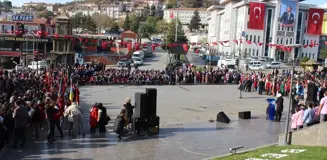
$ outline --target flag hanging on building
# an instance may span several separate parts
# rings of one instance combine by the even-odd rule
[[[172,11],[170,11],[170,19],[174,19],[174,12]]]
[[[322,28],[324,12],[324,9],[310,8],[309,10],[307,30],[307,34],[320,35],[322,32]]]
[[[264,29],[264,25],[265,9],[265,3],[255,2],[250,2],[250,15],[248,23],[248,29],[253,29],[262,30]]]

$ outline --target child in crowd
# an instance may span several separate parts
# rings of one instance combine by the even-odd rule
[[[301,110],[298,108],[296,108],[295,112],[292,116],[291,121],[291,129],[293,133],[295,130],[297,130],[297,121],[299,116],[298,112]]]

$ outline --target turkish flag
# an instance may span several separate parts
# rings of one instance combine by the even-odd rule
[[[238,40],[233,40],[236,44],[237,46],[238,44]]]
[[[264,29],[264,25],[265,9],[265,3],[255,2],[250,2],[250,15],[248,24],[248,28],[251,29],[263,30]]]
[[[182,43],[182,46],[185,52],[189,51],[188,50],[188,44],[184,43],[183,45]]]
[[[324,9],[310,8],[309,11],[308,21],[307,28],[307,32],[308,34],[319,35],[322,33],[322,28],[324,12]]]
[[[170,19],[174,19],[174,14],[171,10],[170,15]]]

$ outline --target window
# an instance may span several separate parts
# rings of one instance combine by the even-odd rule
[[[257,42],[260,42],[260,36],[258,36]]]
[[[252,35],[250,35],[250,39],[249,39],[252,43]]]
[[[247,53],[251,54],[251,48],[249,48],[249,52]]]
[[[311,53],[309,53],[308,58],[311,59]]]
[[[245,38],[246,38],[247,41],[248,39],[248,35],[247,34]]]
[[[257,49],[256,57],[257,56],[258,58],[259,54],[259,49]]]
[[[250,14],[250,8],[248,8],[248,14]]]
[[[305,57],[307,57],[307,53],[305,53]]]
[[[277,37],[277,44],[279,44],[279,37]]]
[[[290,27],[287,27],[287,31],[290,31]]]
[[[286,43],[285,43],[287,46],[288,42],[288,38],[286,38]]]
[[[301,53],[301,58],[305,57],[304,56],[304,53]]]
[[[244,53],[247,53],[247,48],[245,48],[244,51]]]
[[[281,28],[279,24],[278,26],[278,30],[281,30]]]
[[[255,49],[253,49],[253,56],[255,56]]]
[[[253,42],[256,42],[256,36],[254,34],[253,38]]]
[[[283,44],[283,37],[281,37],[281,43],[279,44]]]
[[[307,45],[309,45],[309,40],[307,40]]]
[[[308,13],[306,13],[305,20],[309,19],[308,18]]]
[[[313,53],[312,55],[312,59],[316,59],[314,58],[315,56]]]
[[[290,44],[293,44],[293,38],[290,38]]]

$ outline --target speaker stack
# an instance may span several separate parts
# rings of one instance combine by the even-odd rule
[[[153,88],[147,88],[145,93],[135,93],[135,111],[133,117],[133,129],[134,133],[140,134],[143,132],[147,132],[151,134],[158,134],[159,132],[159,127],[160,119],[161,118],[156,115],[157,105],[157,89]]]

